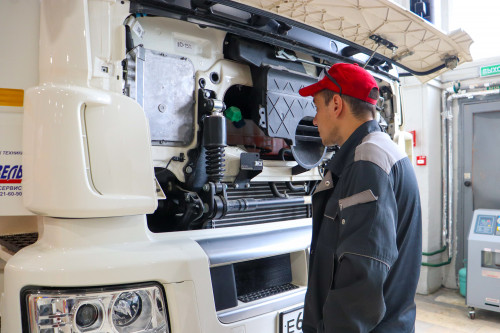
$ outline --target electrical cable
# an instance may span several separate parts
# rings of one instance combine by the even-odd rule
[[[161,171],[155,172],[155,176],[161,175],[162,174],[166,171],[167,171],[169,166],[172,161],[184,162],[185,159],[184,154],[185,153],[180,153],[180,155],[178,156],[172,156],[169,161],[168,161],[166,165]]]
[[[444,245],[442,248],[433,252],[422,252],[422,255],[425,256],[430,256],[440,253],[444,252],[447,248],[447,245]]]
[[[446,261],[438,263],[434,263],[422,262],[421,264],[422,266],[433,267],[439,267],[450,264],[452,260],[452,257],[451,257]],[[422,255],[425,256],[432,256],[443,252],[447,249],[447,245],[444,245],[441,249],[431,252],[422,252]]]
[[[433,267],[439,267],[447,265],[451,263],[452,259],[452,257],[450,257],[447,261],[439,263],[434,264],[432,263],[422,262],[421,264],[422,266]]]

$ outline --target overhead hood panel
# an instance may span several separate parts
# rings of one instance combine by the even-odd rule
[[[232,2],[274,14],[299,23],[304,27],[312,27],[325,33],[334,35],[373,51],[415,75],[420,75],[422,80],[428,80],[439,75],[458,64],[472,61],[469,48],[473,41],[466,32],[459,30],[447,34],[441,31],[431,24],[411,12],[388,0],[234,0],[232,1],[220,1],[228,4]],[[378,44],[370,37],[374,35],[379,36],[395,45],[398,49],[390,49],[385,46]],[[453,61],[454,57],[458,58],[458,63]]]

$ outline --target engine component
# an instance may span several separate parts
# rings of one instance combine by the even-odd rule
[[[203,224],[204,207],[204,203],[200,197],[196,192],[186,190],[173,181],[168,181],[163,188],[166,193],[167,200],[159,202],[159,209],[153,214],[148,216],[148,224],[150,229],[154,232],[164,231],[187,230],[199,228]]]
[[[185,187],[191,190],[198,191],[208,182],[220,183],[224,175],[225,170],[224,149],[227,145],[227,136],[226,121],[222,113],[225,109],[225,105],[223,101],[216,99],[216,95],[214,91],[201,88],[198,91],[198,120],[200,131],[197,138],[202,138],[201,144],[187,152],[188,161],[184,168],[184,173],[186,178]]]
[[[245,199],[227,200],[227,212],[237,212],[250,211],[260,209],[267,209],[305,205],[309,200],[307,197],[296,197],[292,198],[288,198],[258,199]]]
[[[299,123],[296,128],[295,137],[295,145],[290,146],[292,154],[298,165],[297,167],[307,170],[315,167],[319,165],[323,159],[326,153],[326,148],[322,143],[317,127],[312,124],[312,117],[304,117]],[[301,173],[300,171],[293,174]]]
[[[280,138],[271,138],[265,135],[261,128],[256,125],[253,121],[246,121],[245,125],[241,128],[236,128],[232,122],[228,127],[228,145],[238,146],[239,145],[244,146],[247,151],[252,152],[258,152],[262,157],[266,156],[271,158],[278,155],[279,151],[284,148],[288,148],[288,146],[284,140]]]
[[[258,204],[255,210],[245,211],[232,209],[232,211],[228,212],[222,217],[215,217],[205,225],[208,228],[214,228],[236,226],[253,224],[258,223],[268,223],[285,220],[292,220],[311,217],[311,207],[310,203],[302,199],[310,194],[310,192],[293,192],[288,194],[290,199],[301,198],[294,204],[287,206],[279,204],[272,208],[268,206]],[[232,202],[231,205],[239,199],[246,199],[248,203],[255,199],[263,199],[270,203],[278,203],[274,199],[283,200],[274,196],[270,189],[268,183],[252,183],[251,188],[233,188],[229,187],[227,190],[227,201]],[[276,183],[278,191],[283,192],[287,189],[283,183]]]
[[[243,186],[248,187],[250,186],[249,181],[253,178],[262,172],[263,168],[263,161],[259,157],[259,153],[242,153],[240,156],[240,170],[235,180],[236,186]]]
[[[269,182],[269,186],[271,190],[271,191],[275,197],[280,198],[286,198],[289,196],[285,193],[281,193],[277,188],[276,183],[272,182]]]
[[[291,220],[311,217],[310,195],[314,189],[315,182],[303,187],[302,191],[289,191],[286,197],[278,198],[271,192],[268,183],[254,183],[250,186],[236,186],[229,187],[223,183],[207,182],[198,193],[182,188],[178,182],[170,181],[163,186],[168,200],[159,201],[159,209],[153,214],[148,216],[148,227],[153,232],[159,232],[222,227],[260,223],[274,222],[284,220]],[[273,183],[278,191],[284,194],[287,189],[284,183]]]
[[[290,197],[286,197],[274,198],[276,197],[256,198],[250,197],[246,198],[228,199],[226,186],[222,186],[222,190],[218,190],[214,183],[209,183],[204,186],[202,194],[203,201],[207,204],[207,218],[209,219],[207,222],[211,219],[218,220],[224,218],[227,214],[254,211],[270,211],[278,209],[286,209],[298,207],[303,207],[310,204],[310,196],[300,196],[300,194]]]
[[[194,110],[195,72],[193,63],[187,58],[146,49],[139,45],[132,50],[127,56],[126,66],[127,70],[125,92],[142,106],[149,120],[151,139],[154,145],[179,146],[188,145],[194,138]]]
[[[224,54],[227,59],[229,59],[250,64],[257,67],[267,66],[271,66],[283,68],[286,68],[295,72],[306,73],[305,69],[302,63],[281,59],[276,57],[276,50],[274,46],[264,43],[254,41],[230,34],[228,34],[224,44]],[[292,51],[288,51],[289,54],[294,55],[296,54]]]
[[[312,124],[312,120],[316,113],[311,97],[301,97],[298,93],[299,89],[306,85],[314,83],[315,79],[307,76],[271,68],[254,70],[254,85],[263,92],[256,100],[255,108],[259,108],[259,118],[255,120],[268,136],[282,138],[291,143],[291,150],[295,160],[302,169],[307,170],[320,164],[326,152],[326,148],[322,144],[317,128]]]
[[[222,114],[223,104],[221,101],[212,101],[214,106],[211,114],[203,119],[203,145],[206,150],[206,171],[209,181],[216,183],[220,183],[224,175],[225,168],[224,149],[227,145],[226,124],[226,120]]]
[[[233,125],[237,128],[242,128],[245,124],[245,122],[242,116],[241,111],[238,107],[232,106],[230,107],[224,111],[224,116],[228,119],[232,121]]]
[[[256,106],[260,106],[259,117],[257,122],[265,131],[268,136],[283,138],[291,141],[294,146],[296,143],[295,132],[300,121],[305,117],[314,117],[316,112],[311,97],[302,97],[297,93],[301,87],[311,84],[316,81],[312,78],[307,76],[270,68],[253,69],[254,85],[261,93],[255,101]]]
[[[307,192],[308,191],[308,187],[306,184],[300,185],[295,185],[291,182],[285,182],[286,187],[291,191],[294,192],[298,192],[303,191]]]
[[[285,185],[287,189],[291,192],[303,192],[307,193],[308,191],[308,187],[305,183],[301,186],[297,186],[292,184],[292,182],[285,182]],[[289,196],[287,192],[282,193],[278,190],[277,185],[275,182],[268,182],[269,186],[274,196],[280,198],[289,198]]]
[[[277,56],[276,49],[271,46],[228,35],[225,42],[224,51],[225,56],[230,59],[251,64],[254,88],[250,102],[253,111],[253,119],[265,132],[268,137],[285,139],[292,147],[292,153],[300,168],[297,173],[313,168],[320,164],[326,152],[326,148],[322,145],[317,129],[313,126],[305,132],[298,128],[299,123],[314,117],[316,112],[311,97],[301,97],[298,93],[299,89],[305,86],[317,82],[315,78],[298,73],[305,73],[304,65],[300,62],[289,61],[296,58],[293,52],[282,50]]]

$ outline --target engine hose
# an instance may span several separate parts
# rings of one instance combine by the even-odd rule
[[[295,186],[291,183],[293,182],[285,182],[286,187],[291,191],[294,192],[298,192],[307,190],[305,185],[301,186]],[[279,158],[284,161],[285,161],[285,154],[292,154],[291,149],[287,148],[281,148],[278,154]],[[275,196],[277,196],[276,193]]]
[[[288,198],[288,195],[280,193],[276,186],[277,185],[273,182],[269,182],[268,184],[269,184],[271,191],[275,197],[282,198]]]
[[[307,193],[308,195],[312,195],[314,192],[316,188],[319,183],[319,181],[310,181],[309,183],[309,187]]]
[[[307,187],[306,185],[302,185],[296,186],[291,183],[293,182],[285,182],[286,187],[291,191],[294,192],[306,191]]]
[[[286,153],[291,154],[292,154],[291,149],[287,148],[281,148],[278,154],[279,158],[284,161],[285,161],[285,155]]]

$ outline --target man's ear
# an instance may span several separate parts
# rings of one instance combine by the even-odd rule
[[[340,117],[343,113],[344,107],[344,102],[340,95],[336,94],[333,97],[333,98],[330,103],[332,110],[332,112],[335,117],[336,118]]]

